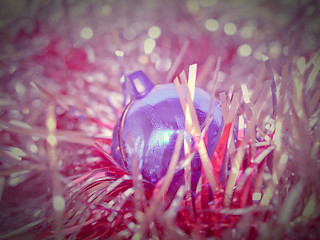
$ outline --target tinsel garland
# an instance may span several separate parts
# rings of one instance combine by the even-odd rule
[[[244,239],[319,239],[320,233],[319,183],[320,179],[319,80],[320,57],[318,20],[320,7],[318,1],[212,1],[208,0],[166,1],[96,1],[49,0],[15,1],[7,0],[0,3],[0,159],[0,239]],[[128,98],[122,91],[121,76],[142,69],[156,84],[175,82],[177,88],[187,80],[182,73],[195,63],[199,66],[195,85],[203,88],[221,101],[224,120],[224,127],[213,157],[206,165],[212,167],[210,175],[205,168],[193,200],[187,185],[181,186],[175,196],[168,198],[167,190],[177,165],[174,154],[168,173],[155,185],[141,178],[138,169],[131,174],[121,167],[111,156],[112,130]],[[201,152],[201,144],[197,143],[197,150]],[[186,100],[189,107],[193,103]]]

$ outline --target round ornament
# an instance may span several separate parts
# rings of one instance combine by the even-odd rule
[[[114,129],[112,144],[112,156],[121,166],[132,173],[132,161],[135,157],[143,178],[155,184],[160,179],[166,174],[174,149],[176,140],[179,132],[183,131],[183,138],[190,141],[191,147],[195,148],[194,141],[188,135],[185,130],[185,116],[179,100],[177,91],[173,83],[163,84],[155,86],[142,71],[138,71],[127,76],[126,88],[131,96],[132,100],[125,108]],[[223,127],[223,120],[220,102],[216,99],[213,100],[211,111],[209,110],[210,100],[209,94],[200,88],[195,88],[194,100],[193,102],[201,129],[205,128],[205,121],[208,113],[210,112],[212,120],[210,124],[206,135],[207,151],[210,159],[212,157]],[[195,188],[201,175],[202,165],[198,151],[191,161],[191,187]],[[184,182],[184,169],[179,169],[176,173],[172,182],[171,188],[175,189]],[[184,146],[181,147],[179,162],[184,158]]]

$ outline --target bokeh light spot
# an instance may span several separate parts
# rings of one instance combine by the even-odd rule
[[[83,29],[82,27],[80,34],[83,39],[91,39],[93,36],[93,30],[89,27],[84,27]]]
[[[225,34],[229,35],[229,36],[233,35],[237,32],[237,28],[235,24],[231,22],[229,22],[224,25],[224,30]]]
[[[124,29],[123,34],[124,38],[127,40],[133,40],[136,36],[136,32],[135,28],[131,26],[132,27],[128,27]]]
[[[253,35],[254,30],[255,30],[254,26],[250,25],[243,27],[241,30],[240,34],[242,38],[247,39],[251,38]]]
[[[115,55],[119,57],[123,57],[124,56],[124,52],[120,50],[116,50],[115,53]]]
[[[154,39],[158,38],[161,34],[161,30],[160,27],[156,26],[153,26],[149,28],[148,32],[148,36],[153,39]]]
[[[263,195],[259,192],[257,192],[252,195],[252,200],[255,201],[260,201],[262,196]]]
[[[247,57],[251,55],[252,51],[252,49],[250,45],[248,44],[241,44],[243,45],[239,46],[238,50],[238,54],[243,57]]]
[[[112,11],[112,7],[108,4],[107,4],[103,6],[101,10],[101,12],[104,16],[108,16],[111,15]]]
[[[64,210],[65,208],[65,199],[64,201],[63,197],[59,196],[54,196],[53,200],[53,204],[54,210],[60,212]]]
[[[172,63],[170,58],[166,57],[162,58],[160,58],[156,61],[156,65],[155,66],[157,70],[161,72],[165,72],[169,70],[171,66],[171,62]]]
[[[274,59],[277,59],[279,56],[281,52],[281,46],[278,42],[274,42],[270,44],[269,51],[269,56]]]
[[[260,51],[256,50],[255,52],[254,50],[253,56],[256,60],[261,61],[262,61],[262,55]]]
[[[33,153],[37,153],[38,152],[38,148],[36,144],[31,144],[29,147],[30,152]]]
[[[19,95],[23,95],[25,93],[25,89],[24,85],[20,82],[17,82],[15,85],[15,89],[18,94]]]
[[[49,134],[51,135],[48,135],[47,140],[48,143],[53,147],[55,147],[57,144],[57,139],[53,134]]]
[[[190,11],[188,12],[194,13],[198,11],[200,7],[199,2],[196,0],[188,0],[186,1],[187,9]]]
[[[217,20],[213,19],[207,19],[205,23],[205,26],[208,31],[212,31],[213,32],[217,30],[218,30],[219,26],[219,24]]]
[[[47,128],[51,131],[55,130],[56,128],[56,122],[54,118],[51,117],[47,119],[46,124]]]
[[[149,38],[145,40],[144,43],[144,50],[145,54],[151,54],[156,45],[156,43],[154,39]]]
[[[146,65],[149,61],[148,57],[147,56],[143,54],[144,55],[139,55],[138,60],[139,63],[143,65]]]

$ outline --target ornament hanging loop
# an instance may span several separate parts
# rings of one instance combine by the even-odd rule
[[[145,74],[143,71],[137,71],[132,73],[127,76],[126,87],[132,99],[135,99],[143,97],[151,91],[154,86],[154,85],[150,80]]]

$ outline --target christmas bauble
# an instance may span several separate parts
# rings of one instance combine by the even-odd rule
[[[132,101],[127,105],[117,123],[114,130],[112,144],[112,157],[122,166],[132,173],[132,160],[135,156],[143,178],[153,183],[155,183],[166,174],[173,152],[176,140],[179,132],[184,131],[183,137],[187,139],[187,134],[185,130],[185,117],[179,99],[177,91],[173,83],[165,84],[154,86],[142,71],[138,71],[128,76],[126,88],[132,96]],[[211,113],[212,120],[209,126],[207,136],[207,151],[210,158],[213,154],[222,130],[223,120],[221,107],[218,100],[214,99],[212,106]],[[200,88],[195,88],[194,105],[201,129],[205,127],[205,120],[209,111],[210,98],[209,94]],[[191,185],[195,187],[201,174],[202,166],[200,158],[197,152],[191,162]],[[176,173],[173,182],[177,186],[184,182],[183,177],[184,170],[182,169]],[[184,156],[184,148],[182,147],[180,153],[180,161]]]

